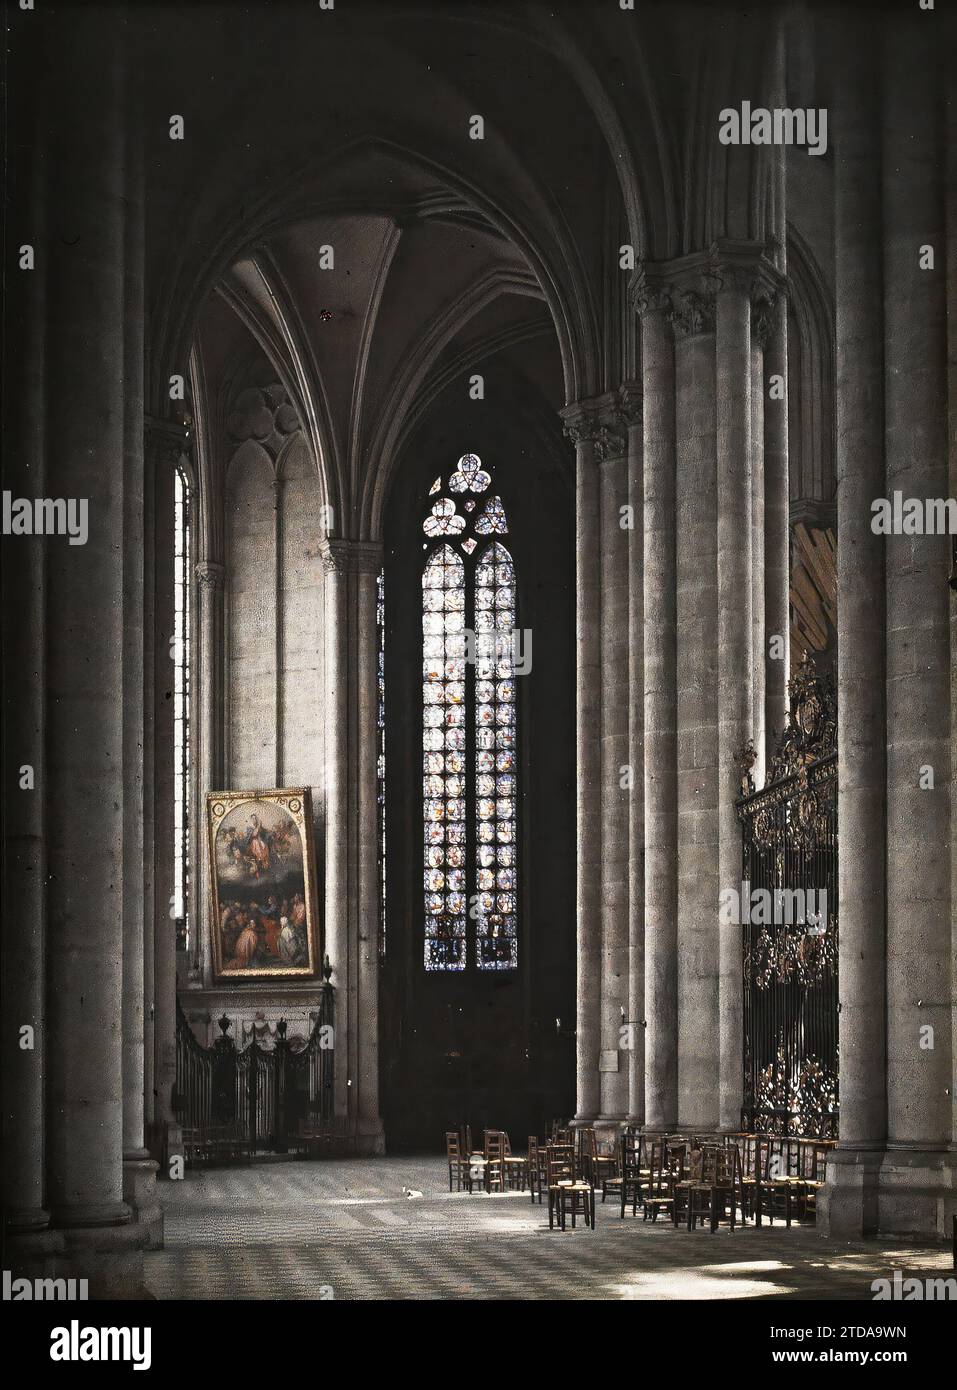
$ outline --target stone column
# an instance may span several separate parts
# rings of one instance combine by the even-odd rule
[[[146,942],[147,918],[144,825],[144,763],[146,732],[144,515],[145,511],[144,425],[144,284],[142,130],[139,90],[130,90],[125,106],[125,195],[124,448],[125,472],[123,499],[123,642],[121,660],[123,690],[123,872],[122,903],[123,961],[122,984],[123,1069],[123,1195],[138,1221],[148,1228],[148,1245],[162,1246],[163,1216],[155,1195],[156,1164],[146,1145],[145,1081],[147,1005],[146,990]]]
[[[644,450],[644,488],[643,492],[645,743],[644,786],[645,836],[645,1117],[649,1129],[671,1127],[677,1120],[677,799],[676,768],[676,546],[675,523],[675,363],[667,297],[645,280],[636,287],[636,306],[641,316]]]
[[[763,342],[763,376],[761,389],[764,431],[764,530],[762,571],[764,586],[764,723],[765,761],[768,747],[773,747],[783,729],[788,708],[790,621],[790,494],[788,440],[788,354],[786,146],[781,145],[769,150],[773,165],[773,257],[777,275],[773,294],[763,300],[758,326]],[[780,15],[774,39],[772,104],[786,108],[786,24]],[[779,657],[772,657],[769,648],[772,637],[781,638]],[[761,772],[760,756],[754,770],[757,786]],[[774,377],[774,395],[769,384]],[[755,726],[760,723],[755,709]]]
[[[643,435],[642,391],[639,382],[628,382],[621,388],[620,403],[628,434],[628,492],[631,526],[628,536],[628,584],[629,588],[628,655],[629,709],[628,760],[632,773],[629,806],[628,950],[629,954],[628,1023],[628,1117],[632,1123],[644,1123],[645,1108],[644,1091],[645,1039],[644,1016],[644,882],[645,875],[644,792],[644,688]]]
[[[871,502],[884,494],[881,206],[877,107],[870,78],[876,55],[856,39],[848,45],[836,123],[836,355],[838,678],[840,704],[838,730],[839,914],[839,958],[840,1140],[822,1197],[821,1223],[834,1234],[861,1235],[877,1228],[876,1177],[886,1130],[885,1069],[885,766],[884,541],[871,530]],[[768,402],[768,422],[777,407]]]
[[[950,953],[950,757],[949,536],[917,533],[886,536],[887,712],[887,891],[888,1157],[882,1178],[881,1217],[893,1229],[927,1229],[931,1217],[944,1235],[943,1213],[934,1189],[941,1183],[939,1155],[951,1139],[951,1091],[954,1085],[951,1018],[952,963]],[[936,70],[926,34],[903,22],[886,26],[884,141],[884,313],[886,496],[924,501],[947,496],[945,235],[943,222],[944,154]],[[934,248],[935,269],[920,266],[927,247]],[[951,1167],[950,1209],[957,1206]]]
[[[713,291],[692,257],[687,265],[671,272],[678,285],[673,294],[676,376],[677,695],[678,859],[677,948],[678,962],[678,1122],[699,1129],[715,1129],[718,1121],[718,1012],[719,958],[717,650],[717,486],[715,392],[715,303]]]
[[[750,467],[751,489],[751,602],[752,624],[751,650],[752,692],[752,735],[756,756],[753,771],[756,786],[762,786],[765,779],[766,751],[766,679],[767,671],[765,549],[765,509],[764,354],[773,325],[773,299],[759,297],[752,306],[751,345],[751,444]]]
[[[362,1151],[384,1153],[384,1133],[379,1106],[379,952],[379,905],[380,893],[378,827],[378,738],[377,717],[378,681],[377,578],[382,566],[382,546],[370,543],[354,543],[357,578],[357,607],[358,837],[357,846],[358,895],[357,1008],[358,1027],[357,1128]]]
[[[716,346],[717,424],[718,777],[719,879],[721,890],[740,885],[742,864],[741,829],[734,805],[741,788],[735,759],[751,734],[751,613],[750,518],[751,388],[750,301],[757,247],[730,243],[716,247],[720,286],[717,296]],[[740,1126],[743,1091],[743,996],[741,928],[734,923],[723,926],[720,933],[719,1061],[720,1067],[720,1125],[732,1131]]]
[[[576,446],[576,581],[577,859],[577,1014],[576,1037],[577,1075],[577,1119],[591,1123],[599,1113],[600,994],[599,990],[601,951],[601,822],[595,811],[600,792],[600,749],[599,740],[601,695],[599,657],[600,559],[599,481],[595,455],[596,425],[586,406],[577,403],[562,410],[566,433]]]
[[[283,688],[286,679],[284,645],[284,615],[286,601],[283,562],[283,498],[285,479],[279,475],[272,479],[274,525],[273,540],[273,552],[276,558],[274,609],[274,664],[276,688],[274,712],[275,766],[275,786],[282,787],[286,785],[286,777],[283,764],[284,754],[284,697]]]
[[[349,1094],[348,1038],[350,1025],[349,912],[349,785],[348,781],[349,705],[347,628],[348,622],[348,565],[347,542],[325,538],[319,545],[325,571],[324,620],[325,662],[325,874],[324,899],[325,947],[333,969],[332,981],[336,989],[335,1114],[344,1117],[350,1113]]]
[[[790,617],[790,561],[788,424],[787,295],[782,284],[772,298],[766,344],[763,355],[764,489],[764,622],[765,744],[772,747],[783,730],[788,706],[787,686],[789,669]],[[780,638],[780,656],[776,658],[770,654],[771,638]],[[776,383],[773,397],[770,388],[772,378]]]
[[[948,416],[949,422],[949,495],[957,498],[957,103],[949,102],[948,106],[946,207],[947,261]],[[950,615],[951,707],[951,868],[952,1036],[952,1068],[957,1074],[957,535],[952,540]],[[952,1150],[957,1151],[957,1083],[951,1087],[952,1111]]]
[[[199,982],[207,979],[210,967],[209,932],[200,932],[200,921],[206,919],[212,899],[209,869],[205,853],[205,799],[208,792],[225,790],[224,729],[225,611],[226,567],[216,559],[202,558],[194,566],[198,628],[194,650],[196,665],[193,686],[196,766],[195,775],[194,821],[197,827],[194,881],[196,898],[193,907],[192,973]]]
[[[173,891],[172,852],[174,829],[173,806],[172,703],[168,697],[172,671],[171,646],[174,630],[173,559],[172,531],[175,469],[187,446],[185,431],[172,422],[149,419],[145,429],[146,471],[151,492],[156,542],[152,549],[151,583],[152,609],[152,682],[154,717],[151,730],[150,788],[153,849],[152,1018],[154,1156],[163,1162],[170,1152],[180,1152],[181,1146],[171,1128],[174,1124],[172,1093],[175,1082],[176,994],[176,940],[171,908]],[[198,961],[200,924],[204,920],[203,895],[207,880],[202,854],[194,854],[191,900],[192,948]],[[194,702],[201,691],[208,701],[204,621],[200,621],[190,656]],[[198,710],[194,704],[192,730],[196,768],[202,765],[205,732],[202,702]],[[202,828],[202,797],[191,804],[194,821]],[[201,833],[195,834],[195,843],[202,845]]]
[[[601,739],[600,766],[601,788],[601,1018],[600,1107],[603,1120],[624,1120],[628,1112],[627,1050],[621,1050],[622,1029],[628,1018],[629,789],[621,783],[628,760],[628,531],[621,525],[628,498],[627,434],[615,395],[597,402],[601,428],[595,448],[600,478],[600,599]]]
[[[48,1245],[49,1239],[21,1239],[44,1230],[49,1220],[44,1201],[44,1092],[47,1048],[45,972],[46,902],[45,806],[47,770],[45,760],[45,561],[47,544],[67,544],[31,536],[5,536],[0,557],[6,601],[2,604],[3,706],[3,828],[4,832],[2,938],[2,1131],[4,1214],[10,1264],[30,1247]],[[10,197],[9,214],[20,230],[16,241],[31,243],[38,252],[34,271],[11,270],[7,276],[5,313],[8,342],[17,345],[4,364],[3,439],[3,485],[16,499],[46,496],[44,440],[46,401],[44,388],[46,257],[44,166],[37,158],[19,169],[20,197]],[[16,65],[10,64],[10,129],[16,131]]]
[[[124,407],[128,389],[124,326],[125,215],[123,73],[110,20],[62,15],[52,56],[59,149],[50,197],[73,231],[49,244],[50,323],[47,488],[50,496],[88,500],[90,530],[85,544],[72,546],[64,535],[47,539],[47,780],[49,1069],[47,1090],[48,1190],[51,1214],[68,1242],[68,1265],[91,1278],[92,1295],[140,1285],[143,1235],[123,1198],[123,1092],[124,704],[121,655],[124,650],[124,556],[143,539],[131,532],[130,491],[143,486],[140,464],[125,454]]]

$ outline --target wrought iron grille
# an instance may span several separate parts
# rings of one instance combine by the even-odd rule
[[[219,1021],[221,1035],[210,1048],[203,1046],[196,1038],[177,1000],[176,1088],[174,1094],[174,1111],[183,1129],[187,1154],[235,1158],[262,1149],[285,1153],[303,1132],[312,1135],[334,1126],[334,991],[327,976],[320,990],[319,1012],[307,1043],[295,1052],[286,1038],[286,1023],[280,1020],[274,1046],[266,1049],[254,1035],[248,1046],[239,1051],[229,1033],[233,1021],[224,1014]]]
[[[742,757],[742,797],[736,805],[743,825],[742,888],[744,995],[744,1126],[748,1131],[836,1139],[838,1122],[838,861],[836,707],[832,690],[806,658],[789,684],[790,709],[787,724],[763,788],[756,792],[750,772],[755,756],[749,745]]]

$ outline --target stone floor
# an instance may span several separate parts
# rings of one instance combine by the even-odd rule
[[[770,1228],[688,1232],[630,1217],[620,1221],[615,1205],[598,1206],[597,1228],[549,1232],[546,1209],[531,1204],[526,1194],[448,1194],[446,1166],[441,1158],[384,1158],[315,1162],[279,1162],[193,1173],[161,1188],[166,1211],[166,1249],[147,1255],[147,1284],[156,1298],[517,1299],[871,1299],[870,1281],[895,1271],[940,1277],[952,1273],[950,1254],[944,1248],[887,1241],[853,1244],[826,1241],[811,1228]]]

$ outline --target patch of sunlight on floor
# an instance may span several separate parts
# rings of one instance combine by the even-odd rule
[[[623,1282],[603,1285],[608,1296],[624,1300],[711,1300],[757,1298],[788,1294],[792,1292],[788,1286],[760,1280],[729,1278],[718,1279],[698,1270],[672,1270],[667,1272],[633,1273]]]
[[[487,1192],[477,1188],[474,1192],[470,1193],[466,1190],[449,1192],[445,1191],[436,1193],[432,1192],[426,1194],[430,1200],[445,1199],[464,1199],[468,1201],[485,1200],[520,1199],[530,1204],[530,1196],[527,1191],[523,1192],[516,1189],[503,1192]]]
[[[530,1217],[523,1220],[512,1217],[507,1219],[490,1214],[486,1217],[482,1217],[477,1221],[472,1234],[491,1233],[502,1233],[511,1235],[532,1233],[547,1230],[547,1221],[543,1224],[540,1216],[536,1218]],[[572,1229],[569,1223],[567,1234]],[[586,1229],[583,1227],[575,1229]]]
[[[938,1254],[933,1251],[900,1249],[880,1252],[868,1250],[857,1252],[835,1253],[827,1258],[826,1267],[836,1269],[876,1271],[898,1269],[904,1271],[943,1270],[950,1268],[950,1255],[944,1250]]]
[[[715,1273],[735,1273],[747,1271],[755,1273],[763,1271],[790,1269],[790,1266],[779,1260],[766,1260],[762,1261],[737,1261],[726,1263],[708,1264],[709,1271]]]

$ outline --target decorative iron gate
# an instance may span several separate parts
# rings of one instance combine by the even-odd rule
[[[203,1046],[196,1038],[177,1000],[176,1086],[173,1099],[174,1111],[183,1129],[187,1155],[226,1158],[241,1157],[263,1149],[284,1153],[300,1137],[313,1138],[334,1128],[334,990],[329,981],[327,960],[320,992],[318,1016],[306,1044],[296,1051],[286,1039],[286,1021],[279,1020],[274,1047],[264,1048],[254,1034],[248,1046],[239,1051],[229,1033],[233,1023],[225,1013],[218,1021],[221,1033],[211,1048]]]
[[[806,657],[789,684],[790,715],[762,790],[755,791],[750,771],[755,755],[750,745],[742,757],[742,797],[736,805],[743,827],[742,913],[744,978],[744,1127],[750,1131],[836,1139],[838,1119],[838,863],[836,705],[831,687]]]

